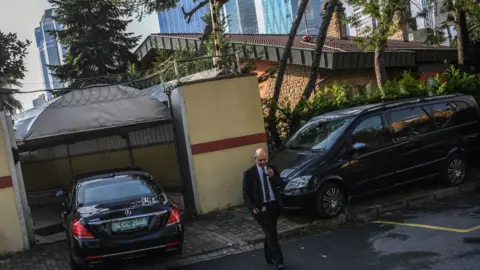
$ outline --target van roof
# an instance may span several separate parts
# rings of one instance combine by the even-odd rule
[[[377,103],[361,105],[344,109],[337,110],[326,112],[315,117],[311,120],[322,118],[338,117],[349,116],[353,116],[361,114],[368,111],[374,111],[388,108],[388,109],[405,105],[437,100],[447,99],[457,97],[469,97],[471,96],[460,94],[451,94],[447,95],[443,95],[430,97],[412,98],[402,99]]]

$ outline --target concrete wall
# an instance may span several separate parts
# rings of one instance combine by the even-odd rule
[[[30,193],[71,187],[72,175],[68,158],[60,158],[43,161],[36,161],[26,162],[22,164],[22,168],[26,189]],[[133,149],[135,165],[144,169],[151,173],[160,183],[164,187],[173,187],[177,188],[181,186],[174,143],[156,145]],[[128,150],[113,151],[91,154],[72,156],[72,165],[74,175],[100,170],[124,167],[129,167]]]
[[[4,130],[0,130],[0,218],[0,255],[21,251],[24,249],[23,237],[21,229],[19,215],[15,196],[11,174],[8,161],[8,155],[5,146]]]
[[[205,213],[230,206],[242,204],[242,177],[243,171],[253,164],[253,153],[258,148],[267,146],[257,79],[255,76],[242,76],[244,77],[222,78],[180,86],[179,90],[182,94],[185,106],[185,120],[188,127],[188,136],[192,154],[192,166],[194,170],[194,184],[197,197],[199,212]]]

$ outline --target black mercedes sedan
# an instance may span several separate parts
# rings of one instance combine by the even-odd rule
[[[143,170],[129,168],[91,173],[76,177],[71,192],[58,191],[57,196],[64,198],[62,205],[61,217],[67,236],[67,242],[69,247],[71,264],[73,269],[82,269],[112,259],[133,257],[154,252],[182,252],[184,229],[180,217],[179,209],[167,196],[161,187],[150,174]]]

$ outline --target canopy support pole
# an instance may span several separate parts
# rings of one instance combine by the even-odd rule
[[[127,146],[128,150],[129,158],[129,163],[131,168],[134,168],[135,166],[133,151],[129,134],[127,132],[127,134],[123,136],[126,141]]]
[[[70,144],[66,144],[67,150],[67,154],[69,162],[71,176],[72,178],[71,183],[74,183],[75,179],[74,171],[73,168],[73,164],[71,155],[70,150]]]

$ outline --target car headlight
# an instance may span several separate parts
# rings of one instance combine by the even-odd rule
[[[311,175],[309,175],[305,176],[297,177],[289,181],[285,187],[284,191],[285,190],[292,190],[297,189],[304,188],[307,186],[309,182],[312,177]]]

